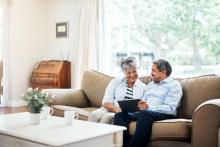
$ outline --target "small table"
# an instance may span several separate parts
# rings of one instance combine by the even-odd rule
[[[72,125],[65,125],[65,119],[61,117],[52,116],[45,120],[41,120],[41,123],[38,125],[31,125],[29,120],[30,116],[30,112],[21,112],[23,113],[18,113],[3,115],[0,116],[0,147],[10,147],[14,146],[19,147],[32,147],[30,146],[39,147],[53,146],[66,147],[110,147],[121,147],[122,145],[123,131],[127,128],[123,127],[117,126],[112,125],[89,122],[78,120],[74,120]]]

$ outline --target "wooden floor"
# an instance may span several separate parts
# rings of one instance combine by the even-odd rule
[[[21,112],[28,112],[28,110],[29,112],[28,107],[24,106],[22,107],[1,107],[0,110],[0,114],[7,114]]]

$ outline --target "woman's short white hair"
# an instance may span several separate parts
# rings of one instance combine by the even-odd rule
[[[135,68],[136,68],[137,64],[136,63],[136,59],[133,57],[128,57],[126,58],[122,58],[120,64],[120,66],[123,72],[124,71],[128,69]]]

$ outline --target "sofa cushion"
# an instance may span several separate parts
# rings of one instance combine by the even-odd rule
[[[199,105],[208,100],[218,98],[220,97],[220,76],[212,75],[205,75],[207,76],[203,76],[192,78],[188,78],[180,80],[180,83],[183,89],[183,95],[180,107],[177,114],[178,116],[178,118],[186,118],[191,119],[192,117],[192,115],[195,110]]]
[[[54,105],[51,107],[55,110],[54,111],[53,115],[63,117],[64,115],[64,111],[69,110],[75,111],[79,116],[79,119],[82,120],[87,120],[88,117],[90,113],[91,112],[97,109],[97,107],[93,107],[83,108],[73,107],[61,105]]]
[[[97,71],[93,71],[89,70],[84,72],[83,77],[81,88],[82,89],[89,100],[92,106],[99,107],[101,107],[102,103],[103,95],[104,97],[105,90],[110,81],[111,81],[112,77],[106,75],[98,72]]]
[[[169,120],[156,121],[153,123],[152,130],[151,140],[179,140],[183,141],[182,140],[186,141],[190,139],[191,137],[191,127],[192,121],[187,119],[167,119]],[[131,135],[133,135],[135,131],[136,127],[136,122],[131,122],[129,126],[129,131]]]

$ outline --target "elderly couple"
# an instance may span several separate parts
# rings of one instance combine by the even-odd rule
[[[134,134],[130,140],[129,137],[128,130],[124,131],[123,136],[123,147],[146,147],[148,140],[150,139],[153,121],[175,118],[177,112],[177,107],[179,106],[182,95],[182,89],[180,83],[170,77],[172,71],[172,67],[166,60],[160,59],[153,62],[151,74],[152,78],[152,82],[147,85],[142,82],[138,79],[138,75],[136,69],[136,63],[135,58],[129,57],[121,60],[121,68],[124,74],[124,78],[116,78],[112,80],[109,84],[106,89],[101,108],[97,110],[92,112],[88,119],[88,121],[98,122],[103,123],[112,123],[112,120],[114,125],[124,126],[128,128],[129,123],[132,121],[137,121],[136,130]],[[119,100],[123,100],[126,99],[142,99],[138,104],[140,111],[138,112],[128,113],[122,112],[117,102]]]

